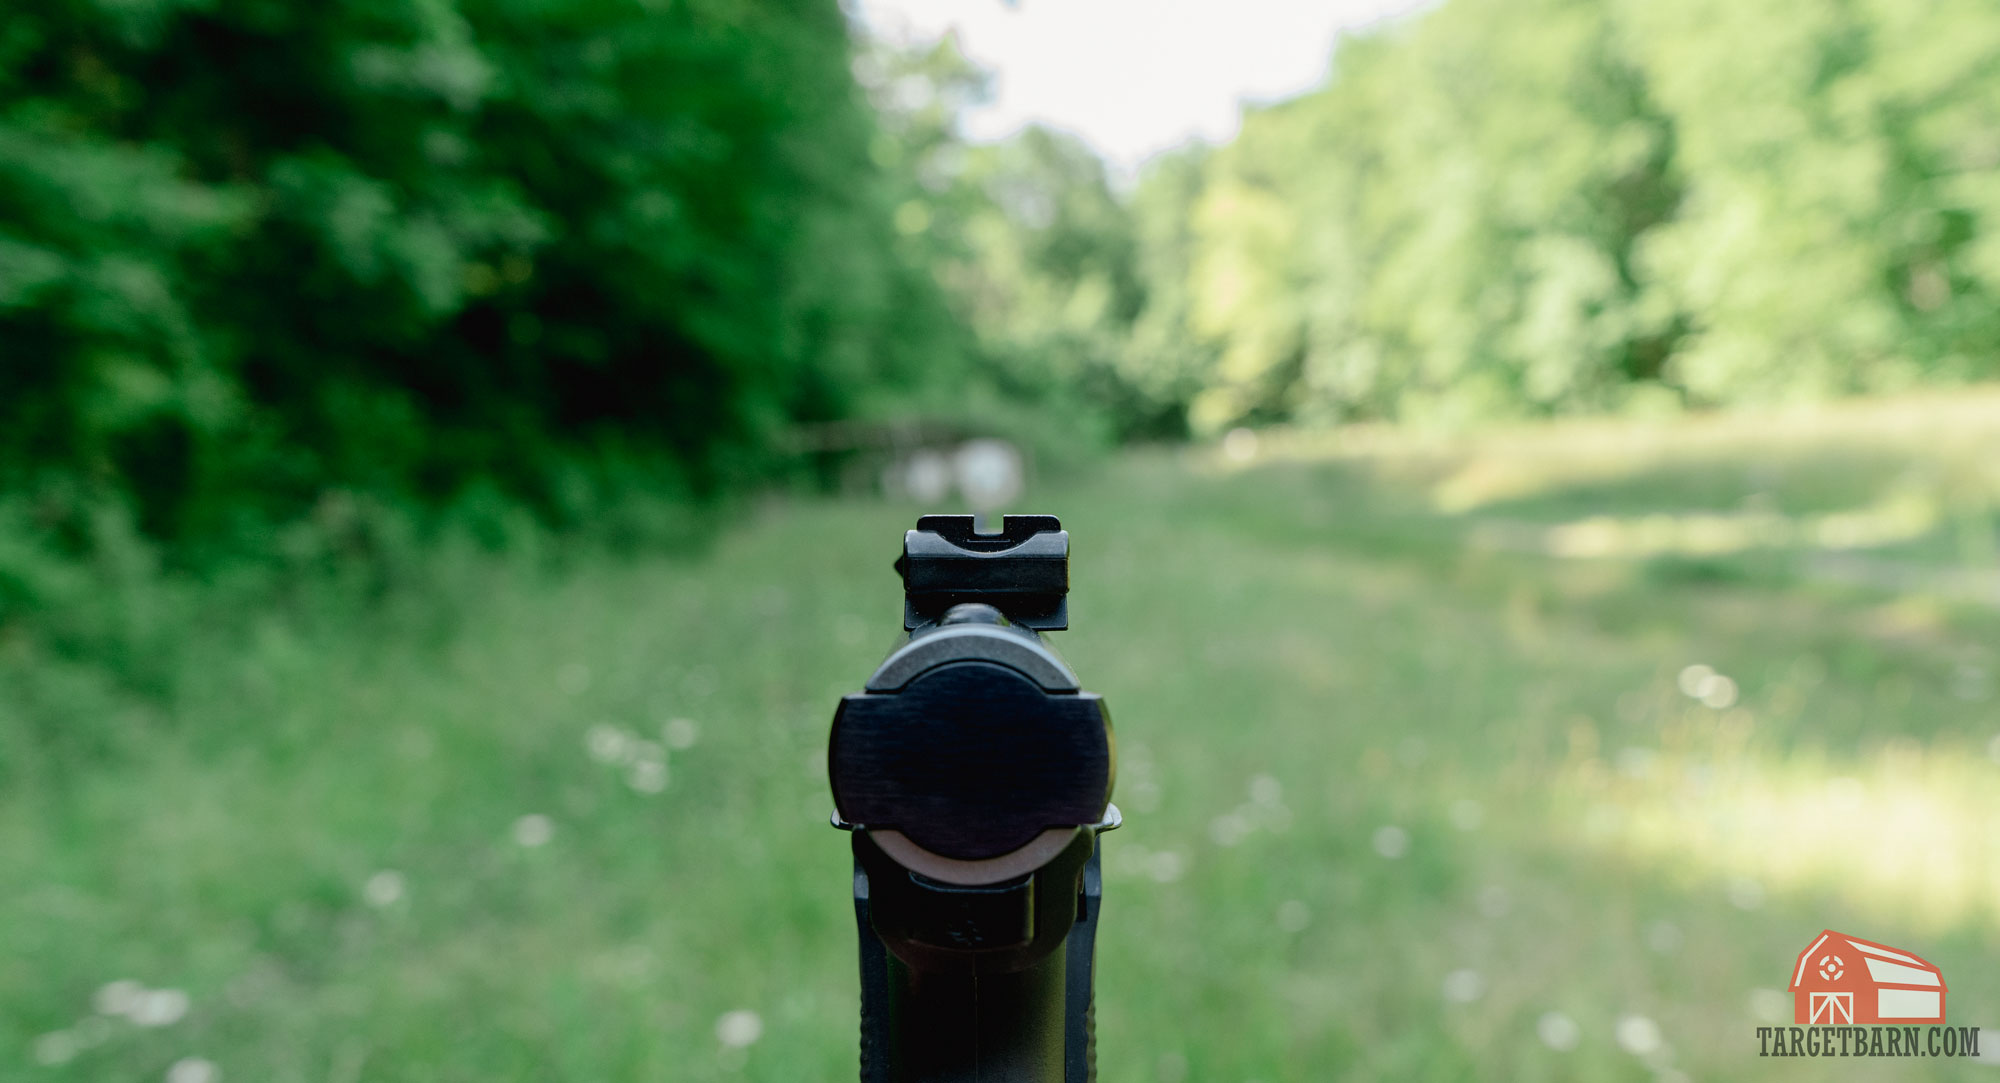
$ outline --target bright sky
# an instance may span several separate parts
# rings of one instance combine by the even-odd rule
[[[1235,134],[1243,101],[1270,101],[1294,96],[1323,80],[1337,33],[1422,7],[1426,0],[1013,0],[853,0],[862,22],[880,34],[931,39],[955,28],[962,49],[974,62],[995,73],[995,101],[967,117],[967,135],[978,140],[998,139],[1033,121],[1080,135],[1128,176],[1146,158],[1199,136],[1214,143]]]

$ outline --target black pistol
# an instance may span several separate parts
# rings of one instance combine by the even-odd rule
[[[1054,515],[1007,515],[1000,534],[978,534],[971,515],[927,515],[908,532],[896,568],[904,582],[906,640],[880,664],[861,692],[844,696],[833,719],[828,760],[837,826],[852,832],[854,902],[861,953],[861,1083],[1087,1083],[1094,1078],[1093,951],[1101,897],[1097,836],[1120,823],[1112,796],[1116,747],[1102,697],[1082,690],[1070,667],[1045,644],[1042,633],[1068,627],[1068,535]]]

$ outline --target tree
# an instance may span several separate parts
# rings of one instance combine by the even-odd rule
[[[417,507],[443,506],[474,487],[497,488],[559,522],[576,520],[622,485],[709,492],[768,471],[773,447],[791,423],[843,416],[894,389],[920,386],[956,348],[936,285],[895,246],[891,177],[870,154],[875,122],[853,83],[847,25],[835,4],[734,0],[338,0],[303,5],[234,0],[135,5],[69,0],[11,13],[0,51],[0,490],[83,493],[73,504],[130,503],[145,531],[180,552],[228,537],[246,543],[338,488]]]
[[[1190,224],[1182,261],[1147,262],[1147,286],[1211,357],[1191,412],[1198,429],[1277,419],[1327,421],[1370,416],[1444,420],[1679,403],[1709,404],[1897,387],[1919,379],[1961,379],[1995,372],[1995,168],[2000,165],[2000,11],[1968,2],[1913,5],[1871,0],[1802,10],[1770,0],[1662,5],[1620,0],[1454,0],[1415,19],[1342,41],[1323,89],[1247,115],[1240,135],[1190,173],[1160,173],[1141,187],[1141,203],[1177,207]]]

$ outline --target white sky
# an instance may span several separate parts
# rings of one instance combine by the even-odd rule
[[[977,140],[998,139],[1033,121],[1083,136],[1120,172],[1129,176],[1144,159],[1197,137],[1216,143],[1235,134],[1241,102],[1289,98],[1322,82],[1338,32],[1422,7],[1426,0],[1014,0],[853,0],[853,11],[876,33],[931,39],[955,29],[967,57],[995,74],[994,101],[966,117],[967,135]]]

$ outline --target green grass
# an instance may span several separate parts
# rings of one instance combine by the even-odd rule
[[[1073,536],[1073,629],[1055,640],[1117,720],[1124,829],[1106,838],[1107,900],[1099,954],[1099,1067],[1107,1082],[1157,1080],[1966,1078],[1985,1074],[1966,1064],[1848,1061],[1830,1067],[1756,1058],[1757,990],[1782,990],[1795,955],[1825,926],[1919,951],[1946,972],[1952,1021],[2000,1029],[2000,698],[2000,612],[1966,588],[2000,507],[2000,398],[1886,404],[1787,422],[1709,420],[1633,435],[1582,424],[1453,442],[1275,439],[1250,463],[1198,451],[1135,453],[1024,502],[1062,515]],[[836,696],[857,686],[895,637],[900,601],[889,563],[917,508],[799,501],[768,505],[699,559],[599,560],[552,575],[485,558],[443,563],[432,600],[354,618],[275,608],[220,630],[188,627],[171,695],[148,700],[14,648],[0,668],[0,735],[11,778],[0,805],[0,1079],[157,1080],[181,1057],[207,1058],[227,1081],[852,1079],[857,991],[845,838],[826,826],[824,736]],[[1804,530],[1684,546],[1675,518],[1751,510],[1783,524],[1885,506],[1914,491],[1934,510],[1853,551],[1836,551]],[[92,997],[116,978],[187,993],[186,1018],[154,1028],[96,1014]],[[658,743],[674,718],[696,723],[694,744],[665,750],[665,789],[634,789],[646,769],[592,758],[632,739]],[[1707,707],[1676,687],[1696,662],[1736,681],[1735,703]],[[1609,548],[1565,557],[1546,531],[1596,517]],[[719,1016],[756,1011],[762,1037],[744,1049],[717,1040]],[[1661,1048],[1636,1056],[1615,1037],[1629,1015],[1657,1023]],[[1577,1024],[1575,1048],[1551,1049],[1537,1033],[1551,1011]],[[402,895],[379,906],[366,893],[385,870],[401,875]],[[517,825],[546,816],[548,842],[520,846]],[[1901,568],[1896,587],[1839,568]]]

